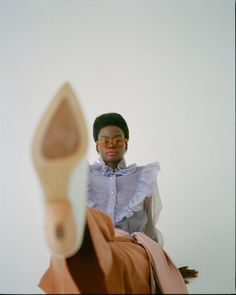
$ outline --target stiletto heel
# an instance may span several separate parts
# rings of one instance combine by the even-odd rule
[[[43,189],[45,205],[45,223],[46,237],[50,250],[53,255],[64,258],[72,256],[79,248],[82,242],[85,222],[86,190],[88,164],[86,158],[88,143],[87,129],[84,117],[78,101],[69,84],[64,84],[55,96],[44,114],[35,133],[32,148],[32,159]]]

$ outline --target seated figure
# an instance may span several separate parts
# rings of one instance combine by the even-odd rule
[[[122,294],[133,293],[154,294],[187,293],[184,278],[197,276],[197,271],[189,269],[185,266],[178,269],[170,257],[163,248],[163,238],[161,232],[156,227],[162,205],[158,190],[157,177],[160,166],[158,162],[148,164],[144,166],[138,166],[134,164],[127,166],[124,156],[128,149],[129,129],[124,118],[119,113],[105,113],[96,118],[93,125],[93,135],[99,160],[90,166],[87,161],[88,138],[86,121],[77,98],[69,85],[65,84],[55,96],[42,118],[35,133],[32,149],[32,156],[36,171],[43,189],[45,213],[45,235],[51,254],[50,266],[41,279],[39,285],[46,293]]]

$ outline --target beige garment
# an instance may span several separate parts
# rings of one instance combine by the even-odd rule
[[[87,221],[83,243],[79,251],[73,256],[64,260],[59,260],[52,256],[50,266],[40,281],[39,285],[46,293],[55,294],[67,294],[71,293],[94,294],[150,294],[150,270],[147,253],[143,247],[134,242],[134,238],[128,237],[115,236],[114,228],[110,217],[104,213],[94,208],[88,208],[87,213]]]
[[[183,278],[180,272],[164,249],[157,243],[144,234],[139,232],[137,233],[133,233],[132,236],[134,236],[138,244],[142,245],[145,249],[148,255],[150,264],[151,272],[152,275],[151,278],[152,293],[155,293],[157,288],[162,294],[187,294],[188,292]]]
[[[155,242],[151,243],[144,234],[137,234],[133,237],[127,233],[119,230],[115,232],[111,219],[108,215],[94,208],[88,208],[87,213],[87,221],[83,243],[79,251],[73,256],[64,260],[60,260],[54,257],[51,258],[51,263],[49,268],[43,276],[39,285],[46,293],[55,294],[67,294],[71,293],[94,294],[148,294],[158,292],[158,285],[164,294],[168,290],[178,293],[182,286],[183,293],[187,293],[182,283],[184,282],[182,277],[177,274],[176,268],[160,246]],[[153,278],[159,282],[156,289],[152,286]],[[151,254],[154,250],[150,249],[155,245],[156,247],[155,255]]]

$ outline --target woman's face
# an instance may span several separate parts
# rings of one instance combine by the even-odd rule
[[[116,126],[108,126],[101,128],[98,135],[98,140],[96,143],[96,148],[104,162],[109,166],[114,169],[116,168],[119,162],[123,159],[127,146],[127,140],[125,139],[123,131],[118,127]]]

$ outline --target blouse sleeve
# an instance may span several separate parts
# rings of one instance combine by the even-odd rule
[[[151,197],[147,197],[144,204],[145,209],[147,213],[147,218],[148,220],[145,229],[145,234],[151,238],[152,239],[156,241],[157,241],[163,248],[164,242],[162,234],[157,227],[157,223],[159,218],[160,210],[161,212],[162,204],[161,199],[159,193],[157,181],[156,181],[155,185],[154,190]]]

